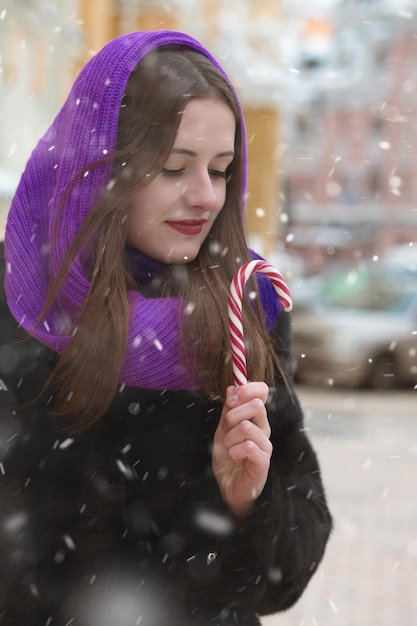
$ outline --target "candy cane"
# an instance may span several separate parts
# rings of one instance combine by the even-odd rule
[[[232,353],[232,358],[234,382],[235,386],[247,383],[247,373],[242,318],[242,301],[244,286],[251,275],[256,272],[260,272],[266,275],[271,281],[274,287],[278,297],[285,311],[290,311],[292,308],[292,301],[289,290],[282,275],[271,265],[265,261],[253,260],[243,265],[236,274],[231,282],[228,304],[229,323]]]

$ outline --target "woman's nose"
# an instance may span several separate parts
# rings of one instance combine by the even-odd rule
[[[217,206],[218,198],[214,188],[212,179],[208,172],[203,174],[197,175],[187,182],[185,193],[188,203],[193,207],[197,207],[208,210],[215,208]]]

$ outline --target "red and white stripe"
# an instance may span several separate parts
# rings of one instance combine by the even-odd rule
[[[243,265],[236,274],[233,279],[230,288],[228,304],[229,322],[232,354],[233,372],[235,386],[241,385],[247,383],[247,372],[242,317],[242,301],[244,288],[246,283],[251,275],[256,272],[260,272],[266,275],[271,281],[274,287],[278,297],[285,311],[290,311],[292,308],[292,301],[288,287],[282,275],[271,265],[265,261],[253,260]]]

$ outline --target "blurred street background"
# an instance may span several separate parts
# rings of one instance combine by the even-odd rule
[[[310,435],[318,451],[336,527],[324,561],[301,601],[289,613],[265,619],[265,626],[392,626],[417,624],[417,501],[415,484],[417,454],[417,0],[124,0],[0,0],[0,239],[3,235],[9,204],[29,154],[58,111],[82,65],[111,38],[134,29],[182,29],[202,41],[223,64],[239,91],[246,119],[250,165],[247,204],[247,229],[253,246],[285,275],[293,296],[294,371]]]
[[[318,453],[332,510],[335,518],[335,527],[322,564],[300,601],[290,611],[263,619],[264,626],[411,626],[416,623],[417,607],[417,504],[415,482],[417,462],[417,425],[414,392],[405,390],[374,393],[368,391],[322,390],[316,387],[301,386],[298,391],[306,414],[306,427]]]

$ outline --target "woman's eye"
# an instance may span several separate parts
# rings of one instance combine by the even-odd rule
[[[184,173],[184,168],[176,169],[171,169],[163,168],[162,170],[162,174],[167,177],[178,177],[183,175]]]
[[[226,179],[226,171],[214,170],[209,170],[210,176],[214,177],[215,178],[219,178]]]
[[[179,177],[185,175],[185,168],[174,169],[168,168],[162,168],[162,175],[166,177]],[[226,180],[227,176],[227,172],[225,171],[210,169],[208,174],[213,178],[218,178]]]

